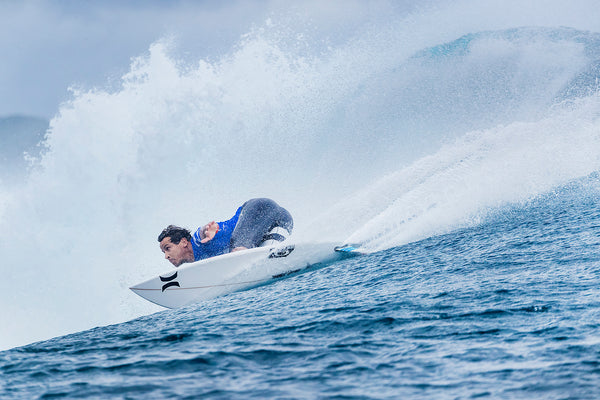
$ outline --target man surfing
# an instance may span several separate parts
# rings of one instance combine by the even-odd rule
[[[176,267],[184,263],[192,262],[234,251],[242,250],[268,244],[273,241],[283,241],[291,234],[293,227],[293,220],[289,212],[271,199],[263,198],[256,198],[248,201],[238,208],[234,216],[229,220],[222,222],[213,221],[197,229],[193,236],[187,229],[172,225],[164,229],[158,237],[158,241],[166,259]]]

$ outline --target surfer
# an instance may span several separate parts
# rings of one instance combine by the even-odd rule
[[[271,199],[263,198],[250,199],[240,207],[232,218],[223,222],[218,222],[213,221],[199,228],[192,234],[187,229],[172,225],[164,229],[158,237],[158,241],[166,259],[177,267],[183,263],[192,262],[226,253],[260,246],[273,241],[283,241],[291,234],[293,227],[293,220],[289,212]]]

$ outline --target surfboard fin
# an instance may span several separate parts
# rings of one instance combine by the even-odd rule
[[[365,252],[361,250],[359,245],[357,244],[345,244],[341,245],[334,248],[334,251],[343,253],[352,254],[365,254]]]

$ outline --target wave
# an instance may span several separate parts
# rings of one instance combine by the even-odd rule
[[[155,240],[161,228],[173,222],[193,229],[209,220],[229,218],[236,208],[250,197],[272,197],[294,214],[298,237],[361,241],[373,249],[382,249],[474,223],[489,209],[537,195],[598,170],[598,113],[600,109],[597,92],[598,34],[565,28],[515,28],[484,32],[471,30],[472,21],[443,32],[426,21],[438,20],[439,12],[420,11],[371,26],[333,47],[324,46],[319,37],[312,43],[272,21],[244,36],[236,48],[217,60],[183,61],[170,41],[159,41],[133,63],[118,89],[73,90],[73,97],[52,120],[39,157],[25,183],[0,193],[0,216],[4,228],[0,236],[0,249],[6,274],[0,285],[0,303],[14,320],[14,326],[0,333],[0,345],[8,346],[97,325],[118,322],[157,310],[155,306],[138,301],[127,289],[133,283],[168,269]]]

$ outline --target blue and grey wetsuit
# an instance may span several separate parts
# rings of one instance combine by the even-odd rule
[[[195,261],[227,253],[232,249],[242,246],[248,248],[258,247],[268,239],[282,241],[285,237],[277,233],[271,233],[275,228],[279,227],[291,234],[293,227],[293,220],[289,212],[270,199],[262,198],[257,198],[248,201],[238,208],[234,216],[229,220],[218,223],[219,229],[214,238],[206,243],[201,243],[201,226],[192,236],[192,245]]]

